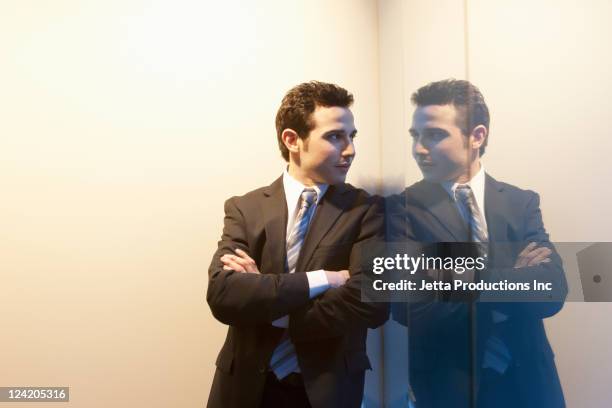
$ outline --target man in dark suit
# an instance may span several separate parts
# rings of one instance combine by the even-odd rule
[[[214,316],[229,327],[227,337],[216,362],[217,367],[208,403],[208,407],[359,407],[363,396],[365,370],[371,368],[365,349],[367,329],[381,325],[388,318],[388,307],[381,303],[368,304],[361,301],[361,283],[364,272],[359,261],[360,249],[383,237],[383,220],[380,200],[343,182],[356,153],[353,141],[356,133],[353,116],[349,108],[353,101],[352,95],[337,85],[313,81],[295,86],[285,95],[276,117],[277,137],[282,156],[289,163],[284,174],[270,185],[226,201],[223,234],[210,266],[207,299]]]
[[[550,282],[553,288],[551,292],[530,302],[518,302],[518,296],[528,296],[536,293],[504,291],[439,293],[428,302],[396,303],[392,308],[394,319],[408,327],[410,379],[417,407],[564,407],[564,401],[552,351],[546,336],[542,319],[554,315],[562,306],[567,290],[561,262],[544,227],[537,193],[497,181],[485,172],[480,160],[488,143],[489,113],[482,94],[468,81],[444,80],[426,85],[413,93],[412,100],[416,106],[410,131],[413,142],[412,153],[425,178],[388,200],[390,239],[421,243],[422,250],[436,256],[461,253],[467,247],[472,254],[483,255],[487,260],[487,269],[463,274],[427,271],[423,279],[471,282]]]

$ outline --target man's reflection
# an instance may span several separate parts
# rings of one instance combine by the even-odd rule
[[[421,243],[434,243],[428,247],[435,252],[448,251],[448,244],[436,248],[436,243],[472,243],[471,248],[488,259],[488,269],[479,273],[471,272],[460,275],[462,280],[554,281],[557,286],[556,301],[540,302],[484,302],[482,293],[463,294],[459,301],[452,301],[454,294],[445,294],[444,302],[398,303],[393,306],[393,318],[408,327],[409,341],[410,381],[418,407],[561,407],[565,405],[552,351],[547,339],[542,319],[553,315],[561,309],[567,290],[561,260],[551,243],[544,227],[537,193],[497,181],[486,172],[481,162],[489,137],[489,111],[480,90],[467,81],[446,80],[427,84],[411,96],[415,106],[410,133],[413,140],[412,153],[423,174],[424,179],[407,188],[402,194],[388,198],[389,236],[391,240],[408,240]]]

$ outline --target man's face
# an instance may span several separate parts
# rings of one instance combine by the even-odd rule
[[[457,123],[457,109],[452,105],[428,105],[415,109],[410,133],[413,140],[412,153],[426,180],[437,182],[469,180],[470,163],[474,160],[474,151],[469,148],[469,139],[461,130]]]
[[[355,155],[353,140],[356,134],[353,114],[348,108],[336,107],[317,107],[312,115],[314,127],[310,132],[308,137],[303,140],[298,138],[299,153],[296,162],[301,181],[305,184],[319,183],[334,184],[344,182],[352,161]]]

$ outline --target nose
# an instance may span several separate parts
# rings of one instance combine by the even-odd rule
[[[356,153],[353,140],[351,137],[347,137],[347,141],[342,152],[342,156],[346,158],[353,157]]]
[[[417,137],[413,138],[413,152],[415,156],[423,156],[428,154],[429,153],[425,146],[423,144],[420,137]]]

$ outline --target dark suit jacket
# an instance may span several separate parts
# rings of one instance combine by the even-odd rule
[[[362,269],[359,260],[359,249],[385,236],[381,200],[347,184],[330,186],[318,205],[301,249],[295,273],[285,274],[287,209],[281,177],[269,186],[226,201],[223,235],[210,265],[207,299],[213,314],[218,320],[230,326],[225,342],[216,362],[217,367],[207,406],[223,408],[259,406],[271,356],[284,330],[272,326],[271,322],[285,315],[290,314],[289,334],[294,345],[309,399],[312,407],[359,407],[362,399],[365,370],[371,368],[365,349],[367,329],[382,325],[388,317],[388,305],[361,302]],[[313,299],[309,299],[309,286],[305,272],[319,269],[334,270],[349,269],[351,277],[344,286],[330,289]],[[224,271],[219,257],[237,248],[245,250],[257,262],[261,275]]]
[[[418,407],[468,407],[471,392],[475,393],[478,407],[563,407],[564,402],[551,348],[547,339],[542,319],[553,315],[560,310],[567,293],[567,287],[560,258],[551,244],[543,223],[537,194],[496,180],[486,174],[485,189],[485,214],[489,238],[488,269],[479,277],[486,281],[520,281],[531,282],[535,279],[552,282],[555,288],[553,301],[521,302],[510,299],[506,302],[487,302],[477,299],[473,310],[468,302],[434,302],[417,304],[403,303],[393,304],[393,319],[408,326],[409,344],[410,376]],[[404,193],[388,198],[389,223],[388,228],[390,240],[406,240],[424,243],[457,242],[469,242],[469,230],[448,193],[439,184],[421,181],[406,189]],[[509,350],[511,357],[510,367],[504,375],[481,369],[487,339],[493,335],[502,340]],[[518,254],[530,241],[552,248],[551,262],[519,269],[512,268]],[[493,322],[492,310],[503,313],[508,318],[500,323]],[[473,373],[475,381],[469,381]]]

